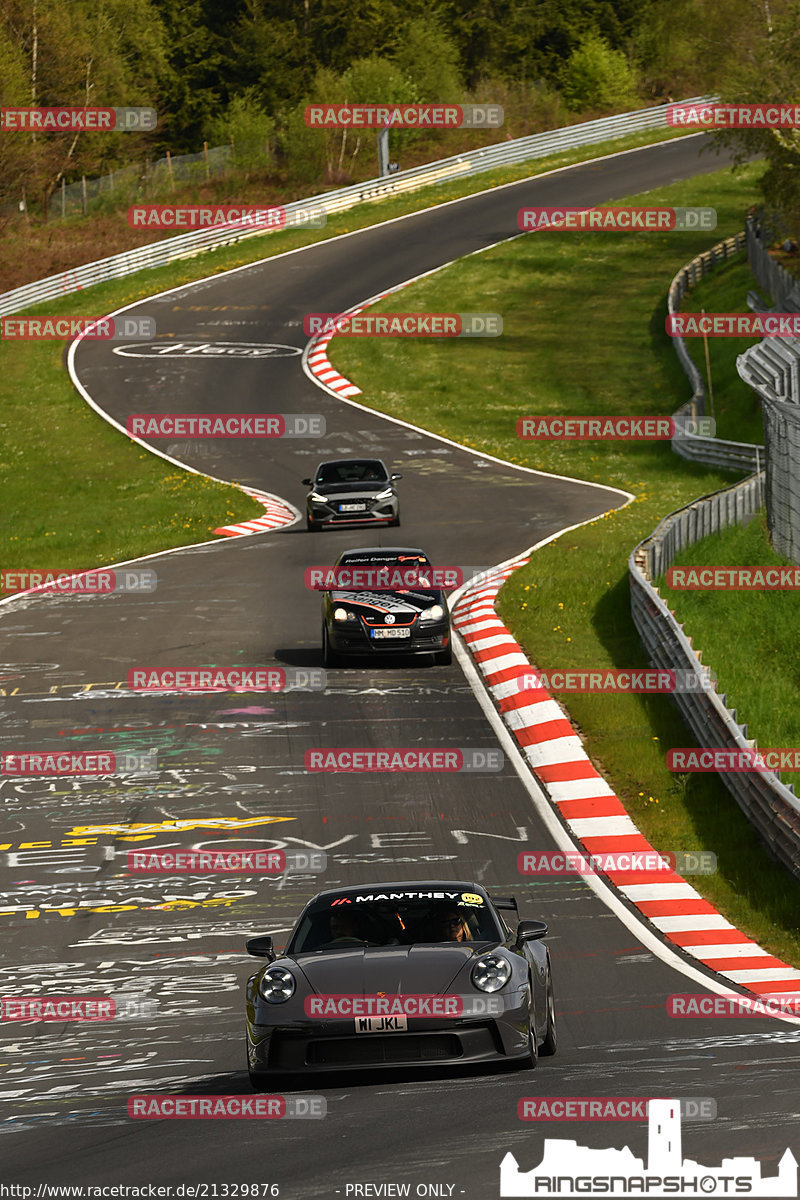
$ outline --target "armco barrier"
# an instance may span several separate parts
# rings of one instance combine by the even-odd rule
[[[629,558],[632,618],[652,664],[658,668],[703,672],[700,655],[652,581],[665,573],[678,551],[710,533],[726,528],[757,512],[763,503],[764,477],[763,471],[737,484],[692,503],[665,518],[653,533],[635,548]],[[775,857],[800,878],[800,803],[791,785],[786,785],[772,772],[720,773],[720,778]],[[708,690],[674,694],[674,699],[686,723],[701,747],[746,749],[757,744],[747,736],[747,727],[737,721],[736,714],[710,684]]]
[[[695,501],[664,518],[653,533],[636,546],[628,559],[632,618],[643,645],[654,667],[674,670],[708,672],[679,621],[664,600],[653,581],[665,575],[680,550],[717,531],[739,523],[758,512],[765,502],[765,472],[759,468],[763,454],[757,446],[689,435],[672,441],[673,449],[684,458],[714,466],[756,469],[754,474],[734,485]],[[800,878],[800,802],[792,785],[786,785],[772,772],[731,773],[719,773],[724,784],[774,856]],[[709,682],[708,690],[675,694],[674,698],[685,722],[701,746],[743,749],[757,745],[726,703]],[[742,233],[719,244],[684,267],[669,286],[668,312],[676,312],[688,287],[746,244],[746,234]],[[681,338],[674,338],[675,349],[693,388],[693,398],[674,415],[696,418],[705,414],[705,391],[702,379]]]
[[[764,424],[766,480],[766,509],[771,542],[777,552],[800,565],[800,338],[766,338],[737,357],[737,372],[761,399]],[[747,224],[747,242],[750,267],[761,285],[770,291],[778,311],[800,311],[800,282],[770,257],[762,227],[757,218],[750,217]]]
[[[329,213],[344,211],[362,203],[375,201],[412,191],[431,184],[473,175],[507,165],[513,165],[561,151],[611,140],[632,133],[666,128],[666,106],[660,105],[505,142],[441,160],[383,178],[364,182],[285,205],[288,225],[302,223],[322,211]],[[120,254],[87,264],[0,295],[0,315],[9,315],[29,307],[106,281],[123,277],[251,237],[264,235],[265,230],[239,230],[228,228],[195,231],[172,237]],[[716,97],[694,97],[682,103],[709,101]]]
[[[723,469],[759,470],[762,453],[758,446],[678,431],[671,441],[672,450],[684,459]],[[668,295],[668,311],[671,315],[680,311],[680,303],[692,285],[730,257],[743,249],[746,243],[746,234],[742,232],[717,244],[691,261],[678,272],[670,284]],[[687,350],[684,339],[676,336],[672,340],[677,355],[693,389],[692,398],[674,414],[679,430],[690,420],[706,415],[705,386],[700,372]]]

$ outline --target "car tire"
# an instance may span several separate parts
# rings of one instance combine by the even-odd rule
[[[389,523],[389,527],[395,528],[400,526],[400,519],[399,515]]]
[[[306,528],[308,532],[315,532],[319,530],[319,525],[306,515]]]
[[[452,647],[450,644],[445,650],[435,653],[433,657],[435,665],[440,666],[450,666],[452,663]]]
[[[331,649],[327,627],[323,624],[322,631],[322,652],[323,666],[326,668],[335,668],[341,665],[341,656]]]
[[[520,1069],[536,1069],[538,1062],[539,1052],[536,1038],[535,1029],[532,1023],[529,1023],[528,1038],[529,1036],[528,1050],[524,1057],[517,1061]]]
[[[528,1000],[528,1049],[525,1055],[515,1060],[515,1065],[522,1070],[537,1068],[539,1053],[535,1027],[535,1018],[532,1012],[533,1003],[532,998]],[[532,997],[533,994],[531,982],[529,996]]]
[[[556,1022],[554,995],[552,980],[548,974],[547,1001],[547,1025],[545,1038],[539,1049],[539,1055],[547,1057],[555,1055],[557,1051],[558,1040]]]

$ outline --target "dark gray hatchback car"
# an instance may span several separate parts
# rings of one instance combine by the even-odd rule
[[[343,887],[319,893],[303,910],[282,954],[276,956],[270,935],[249,939],[247,952],[269,961],[249,979],[246,990],[247,1059],[251,1083],[256,1090],[270,1090],[276,1076],[356,1069],[507,1062],[534,1068],[540,1055],[554,1055],[557,1043],[554,996],[549,953],[542,941],[548,930],[543,921],[518,921],[514,898],[493,898],[475,882],[425,881]],[[514,930],[503,920],[502,910],[514,912]]]
[[[311,489],[306,497],[306,524],[309,532],[339,525],[375,525],[396,526],[400,525],[399,500],[394,483],[402,477],[398,472],[390,475],[383,461],[375,459],[347,459],[320,462],[313,479],[307,478],[301,481]]]

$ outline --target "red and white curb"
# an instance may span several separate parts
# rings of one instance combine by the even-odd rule
[[[307,358],[308,367],[312,374],[329,389],[341,396],[350,396],[362,394],[361,390],[341,375],[332,365],[327,356],[327,347],[334,333],[319,334],[313,341],[312,346]]]
[[[312,338],[306,350],[305,361],[309,371],[318,381],[337,395],[343,397],[348,397],[362,394],[361,389],[340,374],[332,365],[327,356],[327,346],[335,335],[334,331],[319,334]],[[366,309],[407,286],[411,281],[405,281],[397,286],[370,298],[360,305],[347,310],[346,316],[358,315]]]
[[[280,497],[241,485],[237,485],[244,492],[264,506],[265,516],[235,524],[214,529],[215,534],[234,537],[257,533],[286,526],[295,522],[300,515],[284,501]]]
[[[655,853],[607,782],[598,773],[560,705],[543,688],[520,688],[519,679],[534,670],[525,654],[498,616],[495,607],[496,596],[507,577],[530,560],[525,555],[487,574],[473,589],[467,588],[454,606],[453,623],[471,653],[502,718],[548,798],[579,845],[590,854],[624,852]],[[669,943],[737,987],[762,995],[800,991],[800,971],[772,956],[732,925],[679,874],[657,871],[653,873],[609,871],[605,874],[614,886]]]

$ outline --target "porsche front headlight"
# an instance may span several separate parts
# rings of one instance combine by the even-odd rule
[[[286,1002],[294,994],[296,987],[295,979],[291,972],[281,967],[274,966],[267,969],[262,976],[259,985],[259,991],[261,995],[268,1003],[275,1004]]]
[[[484,992],[493,993],[502,989],[511,977],[512,971],[510,964],[504,957],[494,954],[490,954],[477,962],[473,968],[471,978],[474,986]]]

